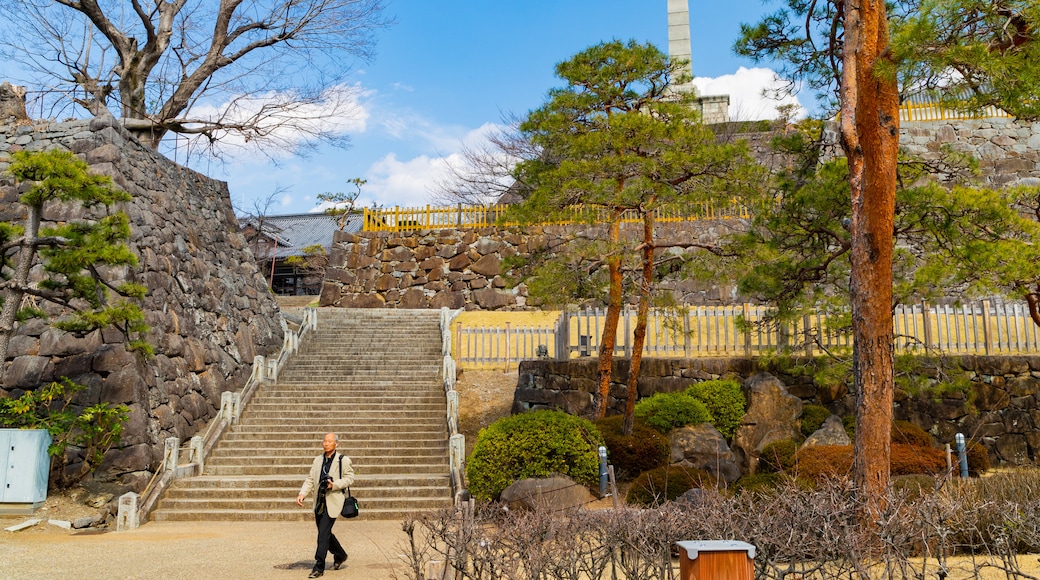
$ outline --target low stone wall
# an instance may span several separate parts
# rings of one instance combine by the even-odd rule
[[[513,310],[530,308],[525,285],[510,288],[507,279],[512,273],[505,266],[507,258],[556,249],[572,237],[603,238],[605,227],[600,225],[573,225],[518,228],[485,228],[473,230],[449,229],[406,233],[366,232],[355,234],[339,232],[335,235],[320,301],[320,305],[356,308],[459,308],[487,310]],[[667,223],[658,225],[658,239],[665,243],[698,240],[705,244],[742,225],[742,221],[734,219]],[[702,304],[732,304],[738,302],[734,289],[686,280],[667,281],[661,285],[662,291],[672,292],[679,302]],[[632,239],[641,234],[641,224],[624,224],[622,235]]]
[[[118,207],[129,215],[132,235],[129,245],[139,259],[139,267],[109,274],[113,280],[131,279],[149,288],[142,306],[151,329],[146,338],[155,347],[155,357],[146,359],[125,350],[121,333],[110,328],[78,339],[36,319],[18,325],[11,346],[0,397],[17,395],[64,376],[88,387],[75,401],[82,406],[102,402],[127,404],[132,409],[119,447],[107,455],[102,471],[136,488],[143,487],[162,458],[165,437],[185,439],[197,434],[218,411],[222,392],[241,388],[250,374],[254,356],[277,352],[283,342],[279,308],[238,229],[226,185],[180,166],[136,141],[110,117],[64,123],[14,123],[0,126],[0,171],[6,167],[12,151],[65,148],[84,158],[94,171],[109,175],[119,187],[133,195],[133,200]],[[23,209],[16,202],[19,193],[9,177],[0,177],[0,220],[18,220]],[[64,207],[45,209],[45,221],[77,218],[79,209]]]
[[[911,421],[932,433],[937,441],[952,443],[957,432],[984,443],[995,463],[1020,464],[1037,462],[1040,455],[1040,356],[962,356],[948,360],[969,372],[972,381],[969,393],[954,393],[938,399],[922,398],[913,399],[898,393],[894,411],[895,419]],[[659,392],[677,392],[695,382],[723,378],[732,378],[743,382],[755,373],[766,371],[778,377],[790,393],[807,403],[824,405],[837,415],[853,414],[855,399],[844,387],[825,387],[814,384],[811,377],[791,376],[775,366],[749,358],[657,359],[644,357],[638,382],[639,398]],[[559,409],[588,418],[594,416],[593,397],[597,391],[598,369],[595,357],[565,361],[542,360],[521,362],[513,407],[513,413],[536,409]],[[628,359],[614,359],[607,414],[623,414],[627,395]]]

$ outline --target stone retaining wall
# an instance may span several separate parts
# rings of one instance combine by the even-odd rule
[[[1034,463],[1040,459],[1040,356],[964,356],[951,358],[946,362],[958,364],[971,375],[971,388],[967,393],[957,392],[938,398],[926,396],[913,399],[897,392],[894,412],[896,419],[911,421],[932,433],[937,442],[952,443],[957,432],[984,443],[995,463],[1012,464]],[[733,378],[743,382],[755,373],[763,371],[776,375],[791,393],[807,403],[823,405],[839,416],[852,414],[855,404],[854,398],[845,388],[815,385],[810,377],[792,376],[772,365],[749,358],[668,359],[643,358],[638,386],[640,399],[658,392],[677,392],[695,382],[723,378]],[[594,414],[593,395],[597,390],[598,371],[595,357],[568,361],[521,361],[513,408],[514,413],[535,409],[559,409],[589,418]],[[629,360],[615,358],[607,414],[623,414],[627,394]]]
[[[20,324],[13,339],[0,396],[20,396],[24,391],[64,376],[89,387],[76,401],[84,405],[100,402],[125,403],[132,409],[120,445],[106,457],[103,471],[135,487],[142,488],[160,462],[166,437],[185,439],[196,434],[219,409],[221,392],[241,388],[249,376],[254,356],[277,352],[283,339],[279,308],[237,227],[226,184],[179,166],[133,139],[111,116],[88,121],[37,124],[16,123],[0,126],[0,170],[6,167],[12,151],[60,147],[71,150],[89,163],[94,171],[111,176],[117,185],[135,197],[119,207],[129,215],[133,237],[129,244],[141,261],[137,268],[114,275],[116,279],[129,278],[145,285],[150,291],[142,306],[151,329],[146,339],[155,347],[155,357],[147,360],[124,349],[121,333],[110,329],[75,338],[36,319]],[[18,219],[17,192],[9,176],[0,178],[0,220]],[[51,208],[45,211],[45,220],[69,219],[79,210]]]
[[[605,226],[574,225],[520,228],[449,229],[408,233],[364,232],[354,234],[336,232],[320,300],[320,305],[354,308],[437,308],[497,310],[516,310],[535,307],[528,302],[526,287],[522,284],[510,289],[507,279],[513,273],[507,269],[507,258],[560,247],[568,237],[603,238]],[[708,242],[741,225],[741,219],[666,223],[658,225],[659,239],[666,242],[679,240]],[[679,302],[705,304],[737,304],[735,290],[687,280],[666,282],[660,288],[673,293]],[[641,234],[641,224],[624,224],[622,235],[633,239]]]

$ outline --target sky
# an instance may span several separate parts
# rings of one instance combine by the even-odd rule
[[[563,83],[553,75],[555,64],[592,45],[614,39],[650,42],[667,52],[667,0],[524,0],[519,2],[459,0],[388,0],[388,13],[397,23],[378,33],[374,59],[354,65],[352,80],[357,96],[350,113],[334,121],[351,141],[348,148],[323,147],[307,157],[279,156],[273,160],[254,154],[224,161],[200,160],[191,165],[209,176],[228,182],[233,204],[239,212],[255,212],[271,199],[264,213],[272,215],[320,211],[316,196],[324,192],[353,192],[352,178],[366,179],[359,202],[362,206],[417,207],[437,203],[430,193],[465,143],[475,144],[509,114],[522,115],[544,103],[549,90]],[[731,0],[724,2],[690,0],[693,74],[700,94],[730,94],[731,117],[746,120],[776,117],[777,101],[762,97],[763,88],[775,82],[775,74],[766,67],[733,54],[732,47],[741,23],[753,23],[772,8],[758,0]]]

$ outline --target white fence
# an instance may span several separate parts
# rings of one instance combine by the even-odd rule
[[[651,310],[648,316],[647,331],[643,354],[650,357],[745,356],[775,352],[786,352],[811,356],[824,352],[852,348],[850,332],[827,332],[825,317],[817,314],[804,315],[800,320],[781,325],[761,323],[772,310],[768,307],[745,304],[734,306],[710,306]],[[1040,352],[1040,329],[1031,320],[1026,303],[981,301],[962,305],[899,305],[894,312],[895,347],[900,351],[942,354],[1012,354]],[[563,359],[597,355],[606,317],[605,308],[562,313],[554,326],[540,327],[466,327],[456,324],[454,356],[460,365],[472,367],[489,366],[506,368],[520,360],[539,358]],[[636,319],[635,310],[625,309],[620,317],[615,343],[615,355],[630,356]]]

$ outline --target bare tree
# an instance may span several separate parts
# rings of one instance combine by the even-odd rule
[[[129,3],[94,0],[12,0],[0,2],[0,12],[6,22],[2,43],[6,57],[23,65],[40,85],[50,87],[53,106],[76,104],[95,116],[111,108],[140,139],[155,149],[168,133],[199,136],[209,145],[234,137],[244,142],[294,146],[298,140],[339,139],[333,119],[344,116],[353,102],[354,90],[344,82],[352,60],[370,58],[376,30],[389,24],[382,0],[133,0]]]

